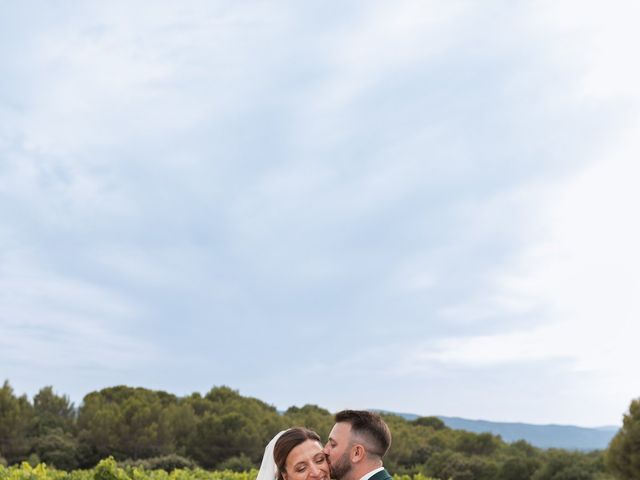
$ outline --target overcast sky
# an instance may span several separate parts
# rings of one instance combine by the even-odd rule
[[[379,1],[351,2],[243,1],[42,1],[0,1],[0,381],[8,379],[16,392],[32,395],[47,384],[79,404],[89,391],[120,384],[166,390],[181,396],[223,384],[282,408],[314,403],[333,411],[349,407],[494,420],[593,426],[619,423],[631,400],[640,394],[640,249],[640,129],[639,4],[634,1]]]

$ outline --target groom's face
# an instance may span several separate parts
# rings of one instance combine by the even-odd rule
[[[325,453],[329,462],[332,478],[339,480],[346,476],[352,467],[350,456],[351,443],[351,424],[342,422],[335,424],[329,435],[329,439],[324,448]]]

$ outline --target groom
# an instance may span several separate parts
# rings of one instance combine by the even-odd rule
[[[331,477],[337,480],[392,480],[391,475],[384,469],[382,460],[389,448],[391,441],[391,435],[388,427],[379,415],[368,411],[344,410],[335,415],[335,424],[329,435],[329,439],[323,450],[330,464]]]

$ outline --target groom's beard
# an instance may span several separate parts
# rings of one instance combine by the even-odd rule
[[[335,462],[330,464],[330,472],[333,479],[339,480],[345,477],[349,473],[352,468],[352,465],[349,456],[349,452],[347,451]]]

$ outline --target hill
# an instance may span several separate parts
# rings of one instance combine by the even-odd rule
[[[454,429],[464,430],[476,433],[490,433],[501,436],[504,441],[509,442],[524,440],[533,445],[540,448],[560,448],[568,450],[580,450],[584,451],[605,449],[619,428],[615,426],[607,426],[590,428],[566,425],[539,425],[523,423],[494,422],[482,420],[472,420],[456,417],[436,416],[444,422],[447,427]],[[396,413],[409,421],[420,417],[414,414]]]

